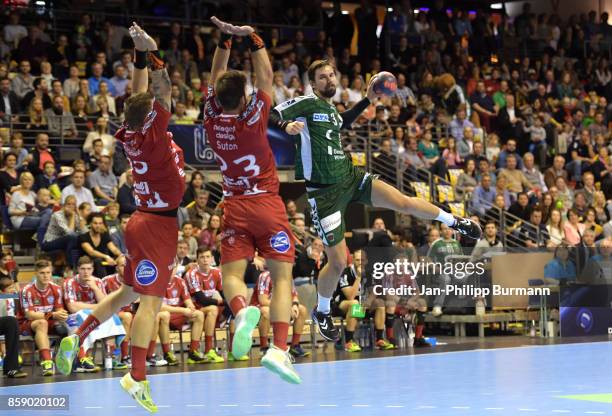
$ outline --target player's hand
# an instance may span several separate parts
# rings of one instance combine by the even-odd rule
[[[54,317],[52,318],[58,321],[63,322],[67,319],[68,315],[67,311],[63,310],[58,311],[54,312],[53,312],[52,316]]]
[[[254,32],[254,29],[250,26],[236,26],[226,22],[222,21],[215,16],[212,16],[211,21],[224,33],[239,36],[246,36]]]
[[[295,121],[288,124],[287,125],[285,129],[285,132],[290,135],[296,135],[300,133],[304,128],[304,122]]]
[[[157,45],[154,39],[149,35],[137,24],[134,21],[132,25],[129,29],[129,32],[135,44],[135,48],[142,51],[154,50],[158,49]]]
[[[189,319],[191,319],[193,314],[193,311],[189,308],[183,308],[183,315]]]
[[[374,88],[373,86],[375,81],[378,75],[374,75],[370,80],[367,89],[366,95],[368,99],[372,102],[377,98],[382,96],[385,94],[381,93],[377,94],[378,93],[374,92]]]
[[[253,259],[253,264],[257,270],[261,272],[265,270],[266,264],[265,259],[261,257],[257,256]]]
[[[296,305],[292,305],[291,312],[291,318],[293,319],[297,319],[299,315],[299,307]]]

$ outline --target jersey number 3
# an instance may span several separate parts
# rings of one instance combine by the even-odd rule
[[[254,155],[248,155],[235,159],[232,163],[236,165],[243,164],[244,161],[248,163],[243,167],[243,171],[247,174],[247,177],[252,177],[260,175],[260,167],[255,163],[256,159]],[[219,160],[221,164],[220,168],[222,172],[226,171],[228,168],[226,161],[218,155],[216,154],[217,159]]]

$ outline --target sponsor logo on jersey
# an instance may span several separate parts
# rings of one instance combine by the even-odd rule
[[[329,122],[329,116],[328,114],[320,113],[314,113],[313,116],[313,121],[325,122]]]
[[[328,233],[341,226],[342,216],[340,211],[337,211],[332,214],[320,220],[321,227],[324,233]]]
[[[175,289],[173,289],[172,292],[172,297],[175,298],[177,297],[178,293],[179,292]]]
[[[150,260],[144,259],[139,262],[136,268],[135,272],[135,276],[138,283],[143,286],[148,286],[155,282],[158,276],[158,271],[154,263]]]
[[[270,245],[272,249],[279,253],[285,253],[289,250],[291,246],[290,241],[288,234],[284,231],[280,231],[270,238]]]
[[[53,296],[49,296],[47,297],[47,301],[49,304],[53,304],[54,302],[54,298]]]
[[[262,100],[258,100],[256,105],[257,109],[254,115],[247,121],[247,126],[251,126],[257,122],[260,119],[261,115],[261,111],[264,105],[264,103]]]
[[[146,162],[140,161],[132,161],[131,165],[135,173],[141,175],[145,174],[148,170],[148,165]]]
[[[211,280],[210,279],[209,284],[210,289],[214,289],[215,288],[215,284],[213,280]]]

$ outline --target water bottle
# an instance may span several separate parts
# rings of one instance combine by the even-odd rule
[[[222,355],[225,361],[227,361],[228,357],[227,340],[228,339],[224,339],[222,345]]]
[[[477,298],[475,306],[476,316],[484,316],[485,314],[485,303],[483,298]]]
[[[532,338],[536,337],[536,330],[535,321],[532,321],[530,329],[530,337]]]
[[[108,354],[105,356],[104,363],[104,368],[107,372],[108,371],[112,370],[113,366],[113,360],[112,355]]]

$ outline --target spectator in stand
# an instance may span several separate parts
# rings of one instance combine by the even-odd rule
[[[98,103],[100,98],[103,98],[106,102],[108,108],[108,112],[111,114],[116,115],[116,105],[115,100],[112,95],[109,89],[109,82],[101,81],[99,85],[99,89],[98,93],[93,96],[94,102]],[[102,107],[99,104],[98,107]]]
[[[294,200],[287,200],[285,204],[288,219],[290,223],[294,223],[297,219],[305,220],[305,215],[297,210],[297,206]]]
[[[78,242],[79,234],[85,230],[81,226],[81,219],[77,211],[76,196],[70,195],[66,199],[61,209],[53,213],[50,218],[43,240],[40,245],[41,249],[46,252],[51,252],[60,250],[66,253],[66,259],[71,268],[75,269],[79,254],[79,244]]]
[[[16,94],[18,99],[23,100],[26,95],[30,92],[34,91],[34,77],[30,74],[31,66],[30,62],[26,60],[21,60],[19,67],[19,73],[15,76],[11,82],[11,90]]]
[[[7,205],[10,198],[11,194],[20,188],[19,181],[19,172],[16,167],[17,163],[17,157],[13,152],[4,153],[3,166],[0,172],[0,204]]]
[[[198,248],[198,241],[194,235],[194,225],[189,221],[187,221],[182,224],[181,228],[180,239],[187,242],[189,245],[189,256],[192,258],[196,258],[196,252]],[[200,232],[200,237],[202,234]]]
[[[581,191],[576,191],[574,194],[574,202],[572,206],[572,207],[578,214],[581,219],[584,219],[588,208],[588,206],[585,194]]]
[[[99,161],[98,167],[88,178],[90,186],[93,192],[97,205],[106,205],[111,202],[114,202],[116,197],[118,182],[111,169],[111,158],[108,156],[102,156]]]
[[[125,173],[125,182],[119,189],[117,193],[117,201],[120,206],[120,214],[127,214],[131,215],[137,208],[134,201],[133,189],[134,181],[132,169],[128,169]]]
[[[555,186],[556,178],[561,176],[566,182],[568,178],[568,173],[564,168],[565,162],[565,158],[560,155],[556,155],[553,160],[553,165],[547,169],[544,174],[544,181],[547,188]]]
[[[17,122],[19,118],[18,117],[21,111],[20,101],[16,94],[11,89],[11,81],[7,78],[0,78],[0,126],[2,123]]]
[[[418,152],[418,148],[417,139],[409,137],[407,141],[407,146],[404,151],[400,148],[399,152],[399,156],[403,166],[404,166],[408,169],[414,170],[422,168],[427,168],[428,166],[427,160]]]
[[[110,156],[104,148],[103,143],[101,139],[93,139],[93,145],[92,150],[89,154],[85,154],[85,171],[87,172],[87,176],[89,176],[93,170],[97,169],[97,168],[102,157],[106,156]]]
[[[50,96],[53,102],[57,96],[62,97],[63,103],[63,108],[69,113],[71,108],[70,105],[70,99],[66,96],[64,94],[62,86],[61,81],[56,79],[50,83],[51,89]]]
[[[51,189],[51,187],[55,185],[58,188],[54,188],[59,194],[60,190],[54,161],[45,161],[43,172],[36,177],[35,182],[33,189],[37,191],[41,189]]]
[[[516,202],[511,205],[508,210],[508,213],[516,217],[521,220],[525,221],[529,221],[533,207],[530,205],[528,196],[524,191],[518,194]]]
[[[39,132],[48,130],[47,123],[42,102],[42,100],[38,98],[33,98],[28,108],[28,113],[20,118],[20,122],[22,126],[24,135],[29,138],[35,137]]]
[[[32,190],[34,182],[34,178],[30,172],[22,172],[19,179],[20,187],[16,191],[11,194],[8,210],[12,225],[15,229],[22,230],[34,230],[38,229],[41,223],[41,214],[36,207],[36,195]]]
[[[23,98],[21,104],[23,108],[29,107],[33,99],[37,98],[42,100],[43,107],[45,110],[52,107],[52,102],[48,92],[49,83],[43,78],[39,77],[33,80],[33,90],[27,93]]]
[[[38,133],[36,139],[35,146],[30,153],[28,167],[30,171],[33,175],[37,175],[43,172],[45,162],[50,161],[54,162],[53,151],[49,147],[49,138],[48,134],[44,133]]]
[[[105,97],[99,96],[95,101],[95,106],[94,113],[89,116],[93,119],[96,119],[102,117],[108,120],[116,117],[116,113],[110,111],[108,101]]]
[[[456,141],[454,137],[448,137],[446,149],[442,152],[442,158],[446,161],[448,168],[456,168],[460,167],[463,162],[457,150]]]
[[[612,281],[612,239],[607,238],[603,240],[599,246],[599,253],[590,258],[581,274],[580,280],[589,284],[598,285],[609,285]]]
[[[545,265],[544,270],[544,277],[547,279],[553,279],[559,281],[563,279],[567,281],[575,281],[577,277],[576,267],[574,263],[570,258],[570,253],[567,245],[561,244],[555,248],[554,258]]]
[[[583,171],[587,170],[595,156],[589,130],[583,129],[580,133],[580,140],[575,140],[570,146],[571,161],[567,163],[566,168],[572,175],[571,179],[577,182],[580,181]]]
[[[130,82],[127,76],[128,75],[125,66],[120,64],[114,67],[114,75],[109,81],[109,90],[113,97],[119,97],[125,94],[127,85]]]
[[[109,83],[109,79],[103,76],[103,66],[99,63],[93,63],[91,66],[91,72],[92,76],[87,79],[88,83],[89,91],[89,95],[94,96],[99,93],[100,87],[100,83],[103,82]]]
[[[472,194],[472,209],[480,215],[484,215],[485,211],[493,205],[496,194],[496,189],[491,187],[491,176],[486,173],[481,176],[480,183],[474,190]]]
[[[81,253],[85,256],[89,256],[93,262],[94,272],[96,276],[105,276],[112,273],[116,264],[115,259],[122,254],[112,241],[108,232],[103,213],[91,213],[87,219],[87,223],[89,227],[89,231],[84,233],[79,236],[79,244],[81,249]]]
[[[528,152],[524,154],[523,158],[524,166],[522,170],[523,173],[531,185],[528,189],[534,189],[537,193],[546,192],[548,188],[547,187],[544,181],[544,177],[539,169],[535,166],[534,161],[534,155]]]
[[[561,202],[561,208],[564,214],[574,205],[574,194],[573,190],[569,187],[563,177],[558,177],[555,182],[557,200]]]
[[[566,241],[565,234],[565,226],[562,214],[560,210],[556,209],[552,209],[550,215],[548,223],[546,227],[549,237],[550,235],[549,247],[557,247],[562,244]]]
[[[79,85],[80,81],[79,74],[79,68],[75,65],[71,65],[69,71],[69,77],[64,80],[63,85],[63,91],[65,96],[72,100],[75,98],[79,91]]]
[[[521,227],[520,232],[527,248],[546,248],[550,239],[547,230],[546,225],[542,223],[542,211],[537,207],[531,211],[530,219],[531,225],[525,224]]]
[[[73,116],[78,133],[78,138],[81,140],[85,139],[90,130],[89,124],[90,125],[88,113],[88,108],[86,99],[82,95],[77,95],[74,99],[71,107]]]
[[[283,80],[283,73],[277,72],[274,76],[274,81],[273,88],[274,92],[273,101],[276,105],[284,102],[291,98],[291,94],[285,84]]]
[[[463,139],[464,129],[467,127],[474,129],[475,126],[467,119],[467,111],[465,106],[460,106],[457,110],[456,117],[451,121],[449,126],[450,134],[458,141]]]
[[[207,208],[209,197],[209,191],[200,191],[197,195],[195,202],[192,206],[188,208],[188,213],[189,221],[194,224],[197,228],[202,229],[207,225],[211,215],[212,211]]]
[[[379,150],[381,152],[372,160],[372,168],[374,173],[379,175],[382,180],[390,184],[396,184],[397,163],[397,159],[393,153],[392,154],[391,140],[386,138],[381,141]]]
[[[603,224],[609,221],[612,215],[612,213],[607,209],[607,205],[605,196],[603,192],[597,191],[594,195],[593,200],[592,207],[595,211],[595,213],[598,224]]]
[[[511,154],[507,156],[506,168],[502,168],[498,176],[498,182],[503,176],[507,181],[507,189],[512,193],[518,193],[524,190],[531,190],[532,188],[531,184],[524,174],[521,170],[517,169],[517,160],[514,154]]]
[[[498,237],[498,231],[496,223],[492,221],[488,221],[485,225],[483,237],[477,242],[472,253],[472,260],[480,260],[489,258],[496,253],[503,253],[504,249],[502,242]]]
[[[418,144],[418,150],[426,160],[428,165],[431,166],[435,164],[438,160],[440,156],[440,152],[436,143],[432,141],[432,135],[430,131],[426,131],[423,135],[421,139]]]
[[[478,184],[475,174],[476,168],[475,160],[471,159],[465,162],[464,168],[462,172],[459,176],[456,183],[455,188],[455,194],[456,200],[461,201],[471,196]]]
[[[118,217],[120,222],[118,227],[116,227],[116,230],[110,234],[112,241],[122,254],[127,255],[127,248],[125,242],[125,232],[130,216],[127,214],[122,214]]]
[[[569,245],[574,246],[580,244],[583,235],[586,228],[584,224],[580,223],[580,217],[577,211],[573,209],[569,210],[567,215],[568,219],[565,223],[564,227],[565,235],[565,239]]]
[[[49,134],[61,138],[71,138],[76,136],[77,131],[74,119],[71,113],[66,110],[63,96],[56,96],[53,101],[53,106],[45,111],[45,116],[47,120]]]
[[[90,190],[84,187],[85,179],[85,170],[76,170],[76,168],[71,176],[71,185],[66,186],[62,191],[61,195],[61,199],[62,203],[65,203],[66,199],[69,195],[75,196],[77,200],[77,206],[81,206],[82,203],[88,203],[93,209],[97,210],[93,196]]]
[[[482,126],[486,132],[491,132],[491,124],[493,120],[497,115],[498,109],[491,96],[486,93],[485,81],[479,80],[476,86],[476,91],[470,98],[473,108],[478,115]]]
[[[16,49],[18,46],[21,39],[25,38],[28,34],[26,27],[20,24],[20,16],[19,11],[15,10],[10,13],[9,18],[9,23],[4,26],[3,31],[3,37],[4,39],[11,49]]]
[[[293,276],[296,281],[296,285],[307,282],[312,283],[317,281],[320,270],[323,268],[327,261],[323,248],[323,244],[321,239],[315,238],[307,249],[303,252],[298,254],[296,261],[293,268]]]
[[[91,153],[93,149],[93,145],[96,140],[101,140],[102,142],[104,151],[109,155],[111,155],[114,153],[115,143],[115,138],[108,133],[108,120],[102,117],[97,119],[95,129],[87,134],[87,136],[83,145],[83,152],[87,153]]]
[[[376,114],[374,119],[369,121],[368,126],[368,131],[370,139],[389,139],[393,136],[393,132],[390,126],[385,117],[385,106],[376,106]]]
[[[206,228],[201,231],[199,239],[199,245],[202,247],[207,247],[210,249],[214,248],[217,242],[220,237],[221,229],[221,219],[219,215],[212,214],[209,219]]]
[[[191,175],[190,181],[185,191],[181,205],[186,206],[190,204],[195,201],[196,197],[199,192],[205,191],[205,179],[203,173],[200,171],[194,171]]]

